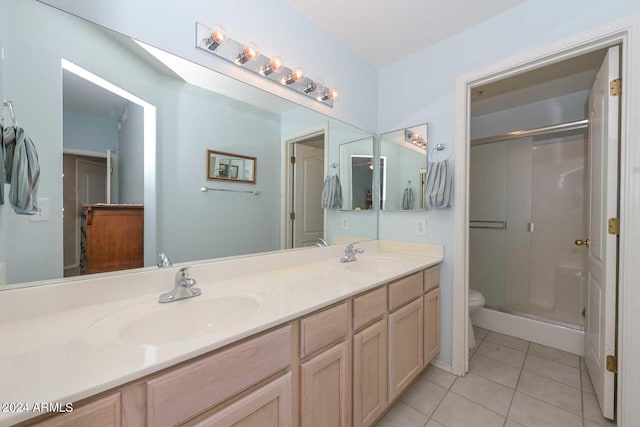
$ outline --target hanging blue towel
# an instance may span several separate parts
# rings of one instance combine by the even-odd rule
[[[452,187],[452,178],[448,160],[443,160],[436,162],[430,162],[428,169],[425,196],[428,208],[441,209],[451,207]]]
[[[5,152],[5,169],[4,178],[5,182],[10,184],[9,201],[12,207],[17,214],[33,215],[37,213],[38,209],[37,204],[37,192],[40,175],[40,170],[38,156],[35,146],[29,137],[25,133],[23,128],[17,127],[5,128],[3,134],[3,141]]]
[[[414,193],[412,188],[411,187],[407,187],[404,191],[402,203],[402,209],[405,210],[413,210],[414,208]]]
[[[4,196],[5,168],[5,155],[4,132],[4,128],[0,125],[0,206],[4,205]]]
[[[327,176],[324,183],[322,195],[322,199],[321,203],[323,208],[330,209],[340,209],[342,206],[342,190],[340,181],[337,175]]]

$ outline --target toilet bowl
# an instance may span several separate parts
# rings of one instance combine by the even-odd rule
[[[473,330],[471,318],[477,313],[478,313],[485,303],[485,299],[482,294],[474,290],[469,289],[469,295],[468,299],[469,313],[468,338],[468,346],[470,350],[476,346],[475,338]]]

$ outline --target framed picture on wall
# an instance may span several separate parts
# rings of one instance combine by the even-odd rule
[[[255,184],[256,178],[257,158],[253,157],[211,150],[207,150],[207,180],[229,180],[246,183]]]

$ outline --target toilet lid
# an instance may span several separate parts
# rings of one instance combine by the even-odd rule
[[[480,292],[470,289],[469,290],[469,301],[482,301],[485,299],[484,298]]]

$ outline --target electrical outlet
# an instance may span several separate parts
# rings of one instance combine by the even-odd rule
[[[50,205],[48,198],[38,198],[37,203],[37,213],[29,217],[30,222],[40,222],[49,221]]]
[[[345,230],[348,229],[348,219],[347,217],[343,217],[342,219],[341,228]]]
[[[425,218],[420,218],[415,220],[415,229],[416,235],[421,236],[422,236],[426,235],[427,231],[427,219]]]

